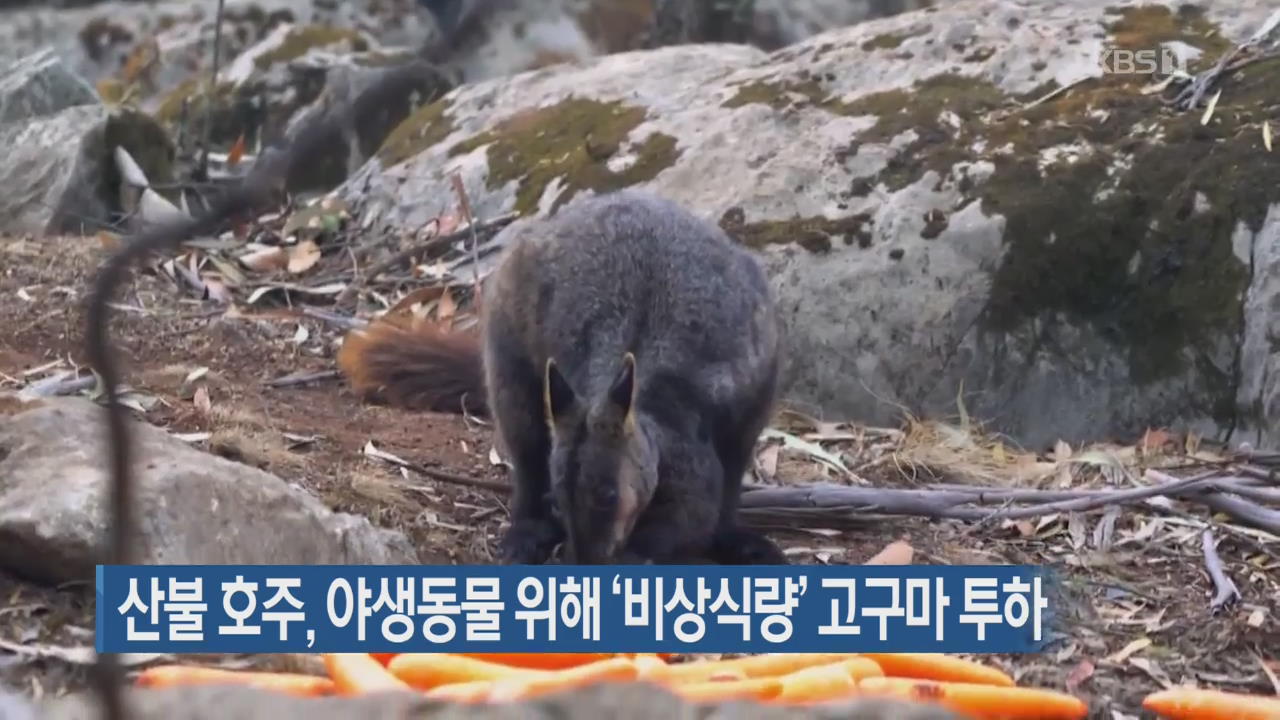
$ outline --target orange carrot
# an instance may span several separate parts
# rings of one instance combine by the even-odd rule
[[[370,653],[371,658],[372,657],[385,667],[388,664],[392,658],[396,657],[400,653]]]
[[[857,657],[833,663],[805,668],[781,676],[782,688],[776,700],[788,704],[804,705],[846,699],[858,694],[860,679],[883,676],[883,672],[877,664],[869,659]]]
[[[687,701],[697,703],[715,703],[736,700],[747,700],[768,701],[777,697],[783,688],[783,681],[776,677],[761,677],[750,679],[686,683],[670,686],[670,691]]]
[[[617,657],[612,653],[565,653],[547,652],[545,653],[458,653],[459,655],[498,664],[522,668],[549,670],[559,670]]]
[[[493,702],[517,701],[601,683],[633,681],[637,679],[638,671],[634,661],[627,658],[616,657],[562,670],[496,681],[488,699]]]
[[[1280,717],[1280,696],[1253,695],[1187,687],[1176,687],[1150,694],[1144,698],[1143,708],[1172,720],[1227,720],[1275,720]]]
[[[540,675],[551,671],[514,667],[462,655],[443,653],[402,653],[390,661],[386,668],[395,676],[412,687],[421,690],[429,690],[444,685],[481,680],[494,681]]]
[[[390,672],[368,653],[327,653],[322,655],[327,670],[334,683],[339,694],[348,695],[357,695],[392,690],[410,690],[409,686]]]
[[[916,702],[939,705],[978,720],[994,719],[1015,720],[1034,718],[1038,720],[1081,720],[1088,715],[1088,706],[1076,697],[1047,689],[1001,686],[892,677],[869,677],[859,681],[859,691],[861,695],[890,697]]]
[[[304,674],[240,671],[201,666],[175,665],[154,666],[142,671],[136,678],[136,684],[141,687],[157,688],[179,686],[218,684],[234,684],[281,692],[296,696],[308,697],[333,694],[336,690],[334,682],[331,678]]]
[[[431,690],[427,691],[423,694],[429,698],[461,703],[482,703],[487,700],[493,686],[493,681],[479,680],[438,686]]]
[[[643,681],[661,682],[661,678],[667,669],[667,663],[655,656],[645,654],[634,657],[632,661],[637,670],[637,679]]]
[[[846,661],[859,657],[855,654],[845,653],[776,653],[721,660],[698,661],[668,665],[665,669],[651,675],[650,679],[661,682],[705,682],[722,671],[741,671],[748,678],[781,676],[804,668]]]
[[[996,668],[949,655],[925,653],[866,653],[862,655],[880,664],[886,676],[895,677],[1005,686],[1014,686],[1015,682],[1009,675]]]
[[[762,678],[749,678],[745,672],[740,669],[732,668],[725,668],[716,671],[707,678],[707,682],[723,682],[742,681],[750,679],[764,679]]]

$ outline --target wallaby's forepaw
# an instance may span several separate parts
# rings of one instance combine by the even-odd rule
[[[561,539],[562,533],[554,523],[546,522],[525,521],[513,523],[500,543],[500,561],[507,565],[538,565],[545,564]]]
[[[763,534],[755,531],[739,528],[723,532],[716,537],[713,544],[713,553],[715,561],[723,565],[784,565],[790,564],[780,547]]]

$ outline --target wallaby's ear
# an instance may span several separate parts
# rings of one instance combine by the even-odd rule
[[[554,359],[548,358],[545,368],[544,383],[544,412],[548,423],[554,425],[568,414],[576,403],[576,397],[574,392],[558,369]]]
[[[622,366],[611,386],[608,395],[609,401],[618,412],[618,417],[622,418],[625,423],[629,423],[633,418],[634,407],[636,398],[636,360],[633,353],[628,352],[624,355]]]

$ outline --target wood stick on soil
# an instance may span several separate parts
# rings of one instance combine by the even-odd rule
[[[382,460],[436,480],[462,486],[494,491],[505,495],[509,493],[511,488],[508,484],[460,475],[427,467],[420,464],[385,456],[378,456]]]
[[[366,272],[361,282],[352,281],[335,299],[334,306],[343,305],[379,276],[406,262],[412,258],[449,245],[459,240],[484,235],[486,239],[519,217],[513,213],[479,224],[472,222],[468,228],[443,235],[435,235],[422,242],[397,252]]]
[[[1202,534],[1203,552],[1207,569],[1216,589],[1216,593],[1210,604],[1210,612],[1216,612],[1228,606],[1242,596],[1235,584],[1226,574],[1219,555],[1216,550],[1216,545],[1211,529],[1205,529]]]

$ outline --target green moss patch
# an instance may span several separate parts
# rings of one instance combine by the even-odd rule
[[[778,111],[799,104],[817,106],[835,114],[850,114],[848,106],[829,94],[820,78],[802,70],[795,79],[781,80],[758,80],[740,84],[735,95],[723,102],[722,107],[733,109],[751,104],[764,104]]]
[[[254,60],[255,66],[262,70],[278,63],[285,63],[303,56],[312,49],[347,42],[354,51],[363,52],[369,49],[367,41],[357,32],[351,29],[319,25],[292,28],[285,36],[277,47],[258,55]]]
[[[1216,57],[1230,48],[1234,44],[1223,35],[1218,27],[1207,19],[1202,7],[1192,4],[1182,4],[1176,11],[1159,4],[1109,8],[1108,14],[1119,17],[1107,26],[1111,47],[1133,50],[1157,49],[1162,43],[1180,41],[1204,51],[1204,55],[1193,65],[1193,71],[1208,65],[1212,60],[1209,56]]]
[[[122,109],[109,116],[101,127],[101,142],[92,144],[102,171],[96,192],[103,203],[108,207],[119,210],[120,186],[122,179],[114,158],[115,147],[123,147],[138,164],[150,182],[156,185],[165,185],[172,182],[175,150],[164,129],[151,117],[141,112],[129,109]]]
[[[849,197],[864,196],[879,185],[896,192],[935,171],[940,180],[957,182],[964,205],[979,201],[984,212],[1005,217],[1006,255],[993,275],[990,296],[979,327],[997,335],[1047,327],[1057,320],[1089,328],[1122,349],[1135,383],[1150,383],[1196,371],[1199,410],[1225,421],[1235,418],[1235,367],[1221,367],[1220,348],[1235,343],[1241,330],[1241,301],[1251,270],[1233,254],[1232,237],[1239,221],[1259,230],[1280,182],[1280,167],[1262,147],[1261,121],[1280,112],[1280,59],[1249,66],[1229,78],[1211,124],[1200,126],[1201,110],[1178,114],[1166,107],[1159,95],[1142,93],[1149,76],[1114,74],[1093,78],[1029,108],[1024,104],[1057,88],[1048,83],[1021,97],[1010,96],[987,80],[944,73],[903,89],[871,94],[849,101],[835,99],[820,76],[762,80],[741,85],[726,107],[761,104],[783,111],[802,101],[836,114],[875,117],[875,123],[832,159],[840,161],[867,143],[903,142],[888,165],[870,177],[851,178]],[[1115,47],[1156,50],[1162,42],[1179,40],[1203,51],[1196,66],[1213,64],[1231,45],[1198,7],[1141,6],[1115,11],[1107,28]],[[806,218],[744,225],[739,215],[723,218],[721,225],[749,246],[790,241],[819,252],[832,247],[831,237],[867,237],[864,222]],[[995,172],[982,185],[972,186],[955,168],[978,160],[994,164]],[[941,238],[954,207],[926,215],[922,235],[927,239]]]
[[[490,189],[518,180],[516,211],[525,214],[535,211],[546,188],[558,180],[563,190],[553,205],[553,211],[583,189],[606,193],[649,180],[678,160],[679,154],[674,137],[659,133],[651,134],[632,150],[636,156],[630,165],[618,171],[609,168],[608,163],[619,151],[631,132],[644,121],[647,112],[642,108],[625,105],[621,101],[603,102],[589,99],[569,98],[557,104],[523,112],[505,120],[490,130],[462,141],[450,149],[451,156],[486,147],[489,171],[488,182]]]
[[[876,179],[895,191],[914,182],[930,169],[945,176],[956,163],[970,158],[971,150],[966,145],[968,132],[959,132],[942,119],[944,113],[950,113],[960,121],[962,130],[968,124],[978,122],[983,114],[1007,104],[1009,100],[997,87],[987,81],[953,74],[943,74],[923,80],[908,90],[894,90],[871,94],[845,105],[843,110],[846,114],[875,116],[876,121],[846,152],[854,152],[862,142],[887,143],[904,133],[913,132],[916,138],[892,158]]]
[[[914,30],[897,33],[886,33],[878,35],[864,42],[861,47],[864,51],[871,52],[877,50],[888,50],[897,49],[905,40],[927,34],[930,30],[928,25]]]
[[[833,219],[822,217],[795,217],[787,220],[765,221],[748,224],[744,222],[745,212],[739,207],[729,209],[721,218],[719,225],[731,237],[744,245],[757,249],[773,244],[797,244],[812,252],[826,252],[831,249],[833,239],[841,239],[846,246],[857,242],[860,247],[869,247],[871,240],[869,227],[873,221],[869,214],[861,213],[847,218]]]
[[[389,133],[376,154],[385,167],[395,165],[426,150],[444,140],[454,129],[453,119],[448,112],[452,104],[444,97],[418,109],[399,124]]]

